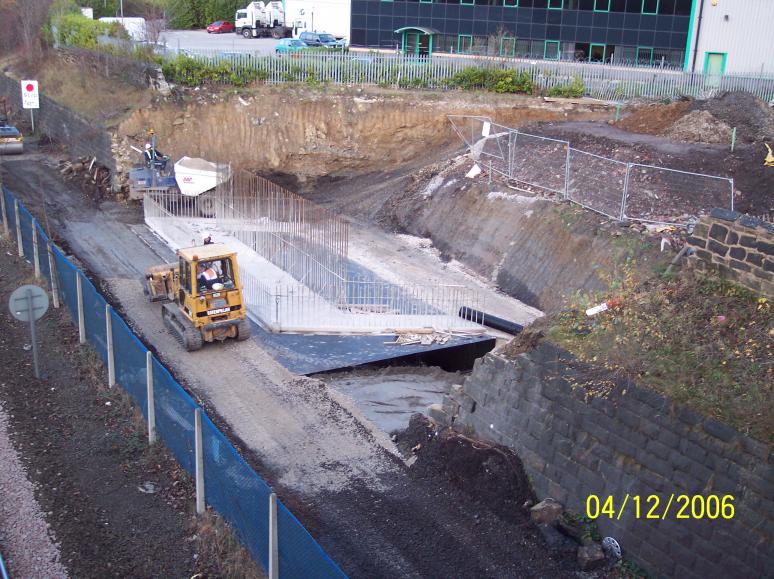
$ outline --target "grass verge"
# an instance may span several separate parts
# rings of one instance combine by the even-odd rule
[[[548,339],[571,352],[580,360],[603,367],[612,372],[623,372],[638,382],[767,443],[774,441],[774,423],[771,410],[774,406],[774,306],[770,300],[714,275],[705,276],[688,270],[673,278],[656,277],[638,283],[633,275],[625,273],[614,287],[613,308],[590,318],[585,315],[586,308],[611,299],[611,295],[580,295],[569,308],[547,320],[543,329]]]

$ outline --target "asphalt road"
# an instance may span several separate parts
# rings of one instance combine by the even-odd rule
[[[246,39],[234,33],[214,34],[209,34],[204,30],[171,30],[163,32],[160,36],[159,42],[166,45],[169,49],[179,50],[238,52],[257,53],[263,55],[273,54],[277,39],[269,38],[256,38]]]

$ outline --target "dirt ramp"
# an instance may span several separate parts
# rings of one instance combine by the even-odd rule
[[[408,428],[399,434],[396,441],[400,450],[407,456],[415,456],[416,460],[411,468],[419,475],[426,477],[441,477],[446,479],[477,503],[489,509],[499,517],[510,522],[521,522],[530,518],[523,506],[528,501],[535,502],[535,496],[520,459],[513,451],[506,447],[469,438],[450,429],[436,426],[421,414],[414,414]]]

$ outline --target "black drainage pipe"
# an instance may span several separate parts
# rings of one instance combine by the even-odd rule
[[[466,306],[462,306],[458,312],[459,317],[517,336],[525,327],[517,323],[470,308]]]

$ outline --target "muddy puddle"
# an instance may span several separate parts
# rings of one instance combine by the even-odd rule
[[[453,384],[461,383],[465,374],[446,372],[438,368],[418,366],[401,366],[371,369],[359,369],[343,372],[330,373],[318,376],[330,386],[353,400],[364,416],[382,431],[389,433],[407,428],[411,415],[418,412],[426,415],[428,407],[432,404],[442,402],[443,395],[447,393]]]

